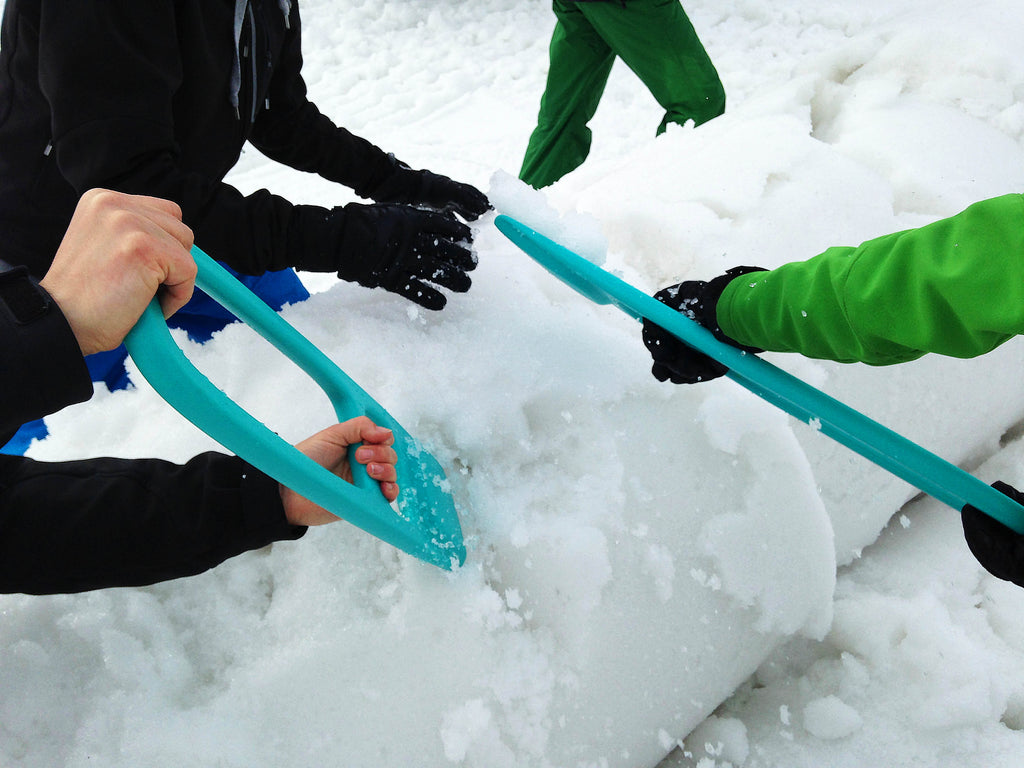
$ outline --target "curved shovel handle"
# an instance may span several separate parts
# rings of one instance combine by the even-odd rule
[[[360,463],[351,461],[355,487],[315,462],[254,418],[209,381],[189,361],[171,337],[158,302],[154,299],[124,342],[143,376],[171,406],[220,444],[300,495],[385,541],[432,564],[448,569],[464,561],[465,551],[457,515],[440,466],[412,439],[399,423],[308,340],[196,246],[191,250],[199,270],[196,284],[267,339],[315,380],[331,401],[340,422],[361,415],[393,431],[399,459],[399,512],[390,505]]]
[[[172,339],[158,303],[154,299],[125,340],[126,347],[145,378],[166,401],[205,433],[255,466],[272,465],[275,479],[340,517],[346,516],[355,507],[374,507],[379,503],[370,490],[353,486],[314,462],[245,411],[197,370]],[[309,478],[318,476],[315,487]],[[378,491],[381,503],[387,504]]]

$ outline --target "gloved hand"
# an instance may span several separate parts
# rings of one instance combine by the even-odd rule
[[[394,171],[372,191],[371,196],[376,202],[421,205],[441,211],[457,213],[469,222],[475,220],[492,207],[484,194],[471,185],[457,182],[445,176],[426,170],[414,170],[393,156],[389,155]]]
[[[993,576],[1024,587],[1024,536],[1016,532],[972,506],[968,504],[963,509],[961,515],[964,534],[969,548],[980,564]],[[1024,494],[1002,481],[997,481],[991,485],[997,490],[1019,503],[1024,504]]]
[[[692,384],[717,378],[725,374],[728,368],[693,348],[649,320],[643,319],[643,340],[653,359],[652,374],[660,381],[670,380],[676,384]],[[707,328],[719,340],[749,352],[757,353],[764,350],[741,345],[725,335],[718,326],[716,311],[719,298],[729,282],[741,275],[764,270],[758,267],[744,267],[734,267],[710,282],[700,281],[686,281],[658,291],[654,297]]]
[[[448,300],[438,287],[464,294],[471,287],[471,279],[467,273],[477,266],[477,258],[467,247],[473,238],[470,228],[451,214],[424,210],[408,206],[379,204],[367,205],[354,203],[327,211],[313,206],[295,206],[291,228],[298,241],[296,267],[312,271],[336,271],[339,277],[371,288],[380,287],[409,299],[428,309],[441,310]]]

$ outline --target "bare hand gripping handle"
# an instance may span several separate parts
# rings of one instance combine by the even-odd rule
[[[193,247],[192,254],[198,266],[197,285],[263,336],[313,378],[329,397],[340,422],[363,414],[394,432],[399,490],[397,510],[388,503],[361,463],[350,461],[356,485],[349,484],[300,452],[240,407],[193,366],[173,340],[155,298],[124,342],[143,376],[170,405],[214,440],[290,489],[375,536],[431,564],[448,570],[463,563],[466,555],[460,523],[445,475],[437,461],[387,412],[315,346],[199,248]]]

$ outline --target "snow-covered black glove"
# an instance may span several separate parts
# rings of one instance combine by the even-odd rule
[[[652,374],[660,381],[670,380],[676,384],[691,384],[718,378],[728,371],[725,366],[686,344],[651,321],[644,319],[642,333],[644,342],[653,359]],[[717,324],[717,303],[726,286],[738,276],[764,270],[759,267],[742,266],[733,268],[710,281],[685,281],[654,293],[655,298],[704,326],[719,340],[749,352],[757,353],[764,350],[741,345],[724,334]]]
[[[993,576],[1024,587],[1024,535],[1020,534],[968,504],[963,509],[961,515],[965,538],[969,548],[981,565]],[[1013,487],[1001,481],[996,481],[992,487],[1019,503],[1024,505],[1024,494]]]
[[[414,170],[392,156],[388,156],[395,170],[371,192],[370,196],[376,201],[382,203],[397,203],[423,206],[446,212],[455,212],[468,221],[474,221],[491,208],[488,197],[471,185],[455,181],[445,176],[426,170]]]
[[[467,247],[472,241],[471,229],[452,214],[418,209],[410,206],[381,204],[367,205],[354,203],[330,210],[309,206],[295,206],[291,226],[298,241],[296,267],[311,271],[336,271],[340,278],[368,287],[381,287],[432,310],[442,310],[447,300],[439,287],[463,294],[470,289],[471,279],[467,273],[477,266],[477,258]]]

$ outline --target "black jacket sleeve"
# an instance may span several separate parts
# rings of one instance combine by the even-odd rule
[[[12,270],[0,260],[0,394],[0,445],[6,443],[22,424],[54,412],[68,405],[88,400],[92,395],[92,383],[78,344],[65,318],[49,295],[31,279],[23,266]]]
[[[300,538],[306,530],[287,523],[276,482],[236,457],[207,453],[180,467],[160,460],[97,459],[46,464],[17,456],[0,455],[0,592],[50,593],[144,584],[199,573],[239,553],[279,540]],[[56,303],[20,268],[8,271],[0,261],[0,434],[0,442],[6,442],[21,423],[91,397],[92,385],[77,342]]]
[[[36,594],[76,592],[115,586],[137,586],[197,574],[243,552],[277,541],[300,538],[307,529],[290,525],[284,515],[277,483],[236,457],[207,452],[180,466],[159,460],[107,458],[45,464],[20,457],[0,456],[0,591]]]
[[[39,36],[39,84],[52,111],[53,149],[61,176],[80,194],[95,186],[175,200],[182,208],[184,221],[195,230],[197,245],[241,272],[253,274],[300,265],[309,238],[338,237],[340,223],[308,233],[308,221],[332,214],[320,206],[304,206],[301,217],[289,201],[264,189],[246,196],[222,180],[236,161],[246,138],[272,159],[352,187],[360,196],[368,196],[395,169],[385,152],[335,125],[308,100],[303,78],[297,8],[291,13],[292,27],[266,56],[274,58],[272,74],[256,86],[257,117],[251,127],[245,115],[240,121],[228,104],[227,82],[220,82],[233,55],[230,27],[221,28],[222,9],[171,0],[79,0],[74,3],[42,3]],[[262,22],[281,26],[260,31],[276,38],[285,24],[275,1]]]
[[[203,67],[205,55],[211,62],[218,51],[230,60],[232,43],[228,35],[214,50],[203,49],[205,39],[179,40],[177,3],[170,0],[124,1],[88,0],[74,3],[42,2],[39,25],[39,84],[52,112],[53,150],[61,174],[79,195],[95,186],[175,200],[182,208],[184,221],[195,230],[197,244],[240,271],[252,274],[290,266],[284,247],[291,208],[289,202],[264,190],[247,197],[221,180],[236,160],[242,143],[240,122],[223,118],[228,92],[222,87],[195,88],[213,75]],[[176,126],[176,112],[182,110],[182,100],[188,100],[188,126]],[[190,46],[198,49],[187,59]]]
[[[375,190],[396,171],[393,158],[371,142],[337,125],[309,101],[305,81],[302,75],[301,23],[296,5],[291,15],[291,29],[286,37],[274,75],[269,84],[265,110],[261,111],[253,126],[250,142],[269,158],[298,170],[315,173],[331,181],[346,185],[362,198],[373,198]]]

